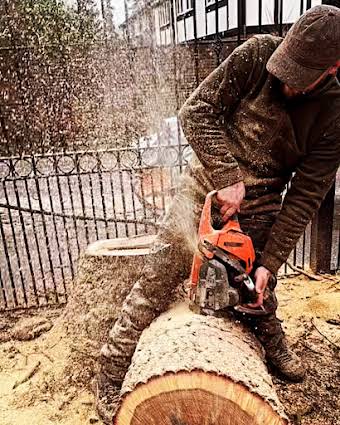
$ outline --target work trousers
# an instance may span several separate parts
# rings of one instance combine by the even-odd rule
[[[153,250],[153,254],[148,256],[140,277],[133,287],[123,304],[121,314],[109,334],[107,343],[102,347],[100,361],[103,371],[114,380],[123,380],[129,366],[142,331],[158,316],[167,309],[175,297],[179,284],[183,283],[190,275],[194,249],[196,244],[195,238],[197,234],[199,221],[207,190],[187,171],[183,176],[176,194],[160,227]],[[246,322],[260,339],[270,338],[275,335],[283,335],[280,322],[276,317],[277,302],[274,290],[275,278],[265,293],[264,307],[268,312],[267,316],[255,317],[248,317],[238,314],[237,319]],[[269,213],[265,215],[238,216],[242,230],[251,236],[257,256],[260,255],[268,238],[275,216]]]

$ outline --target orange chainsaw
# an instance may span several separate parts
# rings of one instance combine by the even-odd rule
[[[255,258],[255,252],[251,238],[242,232],[236,216],[231,217],[219,231],[213,227],[211,213],[212,199],[217,192],[213,191],[207,194],[200,221],[198,235],[199,239],[198,246],[199,251],[194,256],[190,280],[190,308],[195,312],[207,315],[222,316],[231,308],[239,312],[254,315],[263,315],[267,313],[262,307],[257,309],[247,308],[246,304],[255,302],[258,296],[251,275]]]

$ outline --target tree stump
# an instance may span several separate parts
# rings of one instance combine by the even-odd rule
[[[274,389],[272,381],[264,362],[264,354],[259,343],[246,327],[231,320],[193,314],[184,302],[158,317],[143,333],[133,358],[122,388],[122,403],[114,421],[114,425],[277,425],[288,424],[287,419]]]
[[[98,357],[103,343],[107,341],[108,334],[120,313],[123,302],[134,284],[139,278],[147,259],[152,253],[152,249],[155,239],[154,235],[130,237],[129,238],[99,241],[89,245],[79,260],[77,273],[74,283],[72,293],[63,313],[59,316],[51,330],[45,333],[37,342],[37,349],[49,361],[37,370],[34,380],[20,398],[22,403],[48,396],[63,400],[68,403],[85,389],[90,389],[92,379],[98,368]],[[34,333],[42,331],[40,326],[33,329]]]
[[[98,241],[89,245],[85,252],[80,258],[72,295],[67,305],[64,313],[55,327],[54,331],[66,336],[66,339],[70,353],[66,373],[74,383],[81,383],[88,384],[95,371],[97,359],[102,345],[107,341],[108,333],[119,315],[123,302],[129,293],[134,283],[138,280],[146,260],[147,256],[151,254],[151,248],[155,239],[155,235],[144,235],[135,237]]]

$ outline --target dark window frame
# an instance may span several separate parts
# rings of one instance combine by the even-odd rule
[[[206,0],[205,6],[206,12],[206,14],[217,9],[219,9],[225,6],[229,7],[228,3],[230,2],[227,0],[212,0],[211,4],[207,2],[210,0]]]

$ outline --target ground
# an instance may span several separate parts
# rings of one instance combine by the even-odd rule
[[[279,317],[284,320],[284,325],[291,345],[302,358],[308,369],[307,377],[303,383],[288,383],[273,374],[276,389],[294,425],[339,425],[340,421],[338,415],[340,404],[338,396],[340,391],[340,348],[340,294],[339,290],[340,278],[330,276],[321,281],[316,281],[303,277],[281,279],[278,290],[280,304]],[[37,328],[43,333],[40,337],[33,333],[35,339],[27,341],[17,341],[12,333],[12,339],[4,341],[18,319],[18,314],[0,318],[0,337],[4,342],[0,343],[0,415],[2,425],[17,425],[21,424],[36,425],[74,425],[100,423],[93,408],[93,396],[89,390],[72,384],[65,386],[58,382],[58,371],[62,370],[65,363],[65,342],[63,336],[53,330],[45,332],[49,327],[42,319],[53,322],[58,321],[59,310],[41,310],[37,317]],[[23,339],[22,332],[18,334]],[[26,381],[21,383],[26,376]]]

